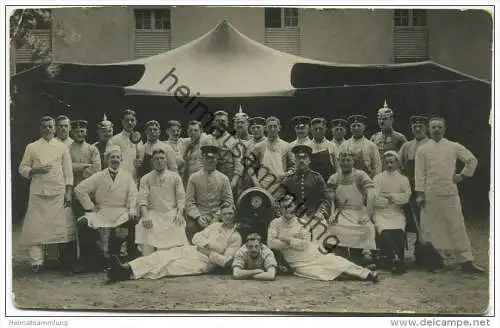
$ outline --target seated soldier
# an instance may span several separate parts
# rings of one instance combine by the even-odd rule
[[[138,203],[142,217],[136,226],[135,241],[143,255],[147,255],[158,249],[165,249],[188,244],[185,232],[185,221],[183,217],[185,198],[185,194],[184,189],[180,175],[176,172],[168,170],[166,166],[169,146],[160,144],[152,147],[152,163],[154,170],[141,177],[139,190]]]
[[[237,230],[237,226],[234,215],[235,213],[234,208],[230,205],[224,205],[221,210],[221,214],[222,222],[215,222],[202,231],[195,234],[193,238],[193,245],[187,245],[165,249],[155,251],[149,255],[138,258],[126,264],[122,264],[117,257],[113,257],[111,268],[107,273],[108,278],[110,282],[134,279],[159,279],[165,277],[194,275],[212,272],[219,268],[229,268],[235,254],[241,246],[241,237]]]
[[[135,222],[136,214],[137,187],[130,173],[119,168],[122,160],[122,152],[118,146],[111,146],[106,152],[106,159],[109,167],[80,182],[74,191],[86,214],[78,219],[78,232],[80,248],[80,254],[85,270],[93,270],[102,268],[100,264],[95,262],[96,256],[94,252],[95,245],[99,240],[101,250],[105,259],[109,259],[111,255],[119,255],[122,241],[126,236],[129,222]],[[95,195],[95,205],[91,199],[91,195]]]
[[[394,151],[387,151],[383,154],[384,170],[374,178],[375,191],[374,212],[373,218],[378,235],[377,241],[380,251],[379,262],[379,266],[384,269],[390,270],[397,274],[401,274],[405,273],[404,259],[405,241],[405,218],[403,206],[408,202],[411,195],[411,189],[408,179],[398,171],[398,154]],[[397,256],[397,260],[393,266],[395,254]]]
[[[317,243],[311,240],[311,232],[300,223],[296,215],[294,214],[297,206],[292,195],[285,195],[280,201],[280,209],[282,216],[272,221],[269,227],[268,238],[268,243],[269,247],[275,250],[280,250],[285,260],[289,265],[295,275],[316,280],[331,281],[342,275],[358,279],[375,283],[379,282],[378,273],[359,266],[342,257],[332,253],[328,254],[322,254],[319,249]]]
[[[275,280],[277,263],[273,253],[266,245],[262,244],[260,235],[256,233],[252,233],[247,236],[246,244],[241,247],[235,254],[232,265],[233,271],[233,279],[239,279],[271,280]]]
[[[373,182],[365,172],[354,168],[353,154],[347,150],[341,150],[339,153],[339,161],[340,171],[332,175],[328,181],[327,184],[335,209],[329,220],[330,226],[328,230],[339,238],[340,242],[334,251],[358,264],[362,264],[366,261],[363,256],[363,249],[376,250],[375,237],[375,228],[373,224],[370,220],[372,216],[374,195],[373,190]]]
[[[234,201],[229,180],[227,177],[216,169],[220,150],[217,146],[209,145],[201,145],[202,159],[202,169],[192,174],[188,181],[186,191],[186,236],[191,243],[194,234],[204,229],[212,223],[220,220],[220,210],[222,206],[229,206],[234,207]]]

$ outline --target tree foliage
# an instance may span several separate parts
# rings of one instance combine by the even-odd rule
[[[52,26],[52,19],[50,9],[38,8],[29,8],[27,9],[17,9],[10,15],[10,34],[11,46],[18,49],[24,46],[29,48],[32,52],[32,57],[35,62],[50,62],[52,58],[51,45],[45,40],[38,37],[36,31],[43,30],[50,30]]]

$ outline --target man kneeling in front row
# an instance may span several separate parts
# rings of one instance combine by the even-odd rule
[[[261,241],[261,236],[257,233],[252,233],[247,236],[246,244],[239,249],[235,255],[232,263],[233,273],[233,279],[239,279],[271,280],[275,280],[277,263],[273,252],[265,245]]]

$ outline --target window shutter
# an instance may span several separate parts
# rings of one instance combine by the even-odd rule
[[[394,29],[393,39],[394,49],[394,58],[396,63],[415,61],[422,61],[428,59],[428,45],[427,30],[425,26],[395,26]]]
[[[34,51],[32,46],[28,44],[24,44],[24,45],[17,49],[15,55],[16,63],[30,63],[36,60],[33,56]],[[33,36],[37,38],[41,42],[46,43],[49,47],[49,49],[52,49],[52,39],[51,30],[32,30],[31,32]]]
[[[139,30],[135,29],[135,57],[140,58],[147,57],[159,54],[163,52],[169,51],[171,48],[171,34],[170,29],[166,30]]]
[[[301,32],[299,27],[285,27],[281,28],[265,28],[265,44],[277,50],[288,53],[296,55],[301,55]]]

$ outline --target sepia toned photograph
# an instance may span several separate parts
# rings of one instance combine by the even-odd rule
[[[95,7],[40,6],[36,7],[5,6],[10,38],[7,42],[10,141],[6,160],[10,163],[11,217],[7,216],[12,253],[6,253],[7,269],[12,271],[11,301],[17,310],[54,311],[134,312],[359,315],[459,315],[482,316],[492,311],[493,233],[492,190],[493,44],[494,8],[410,7],[389,8],[276,6],[242,7],[163,5],[119,5]],[[471,320],[469,327],[488,326]]]

